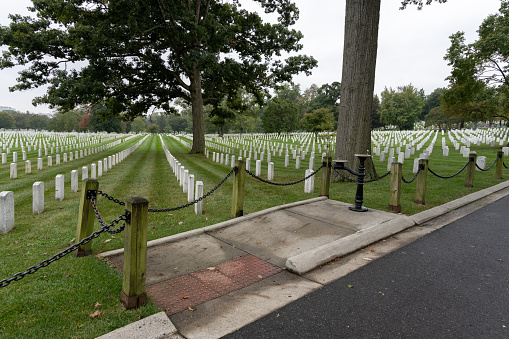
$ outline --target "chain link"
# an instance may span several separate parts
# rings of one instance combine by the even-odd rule
[[[232,168],[232,169],[214,188],[202,196],[195,200],[186,204],[176,207],[164,209],[148,209],[148,212],[170,212],[185,208],[186,208],[197,203],[201,201],[210,195],[222,185],[231,175],[234,171],[236,172],[238,171],[238,167],[236,166]]]
[[[508,165],[507,167],[505,163],[506,162],[503,162],[503,166],[507,169],[509,169]]]
[[[334,170],[339,176],[348,181],[353,183],[357,183],[357,180],[352,179],[342,174],[338,169],[334,169]]]
[[[111,231],[109,228],[115,223],[117,223],[122,220],[126,220],[126,215],[123,215],[113,221],[108,226],[104,222],[100,223],[103,225],[101,229],[92,233],[90,236],[84,238],[79,242],[71,246],[56,254],[50,258],[43,261],[39,264],[34,266],[29,267],[26,271],[16,273],[12,278],[4,279],[0,281],[0,288],[6,287],[13,281],[18,281],[24,278],[26,275],[35,273],[41,268],[46,267],[53,262],[59,260],[70,253],[76,250],[82,245],[84,245],[96,238],[102,233]],[[95,199],[92,199],[92,205],[95,206]],[[115,233],[121,232],[117,230],[112,231]]]
[[[375,178],[370,180],[364,181],[364,183],[368,183],[378,181],[383,179],[388,176],[388,175],[392,173],[389,171],[383,175],[378,177],[379,178]]]
[[[105,228],[106,232],[110,233],[111,234],[117,234],[121,232],[125,229],[125,223],[117,229],[113,230],[109,228],[115,224],[119,225],[117,224],[122,220],[126,221],[127,219],[127,215],[131,212],[125,211],[126,214],[120,216],[119,218],[115,219],[108,225],[104,222],[98,210],[95,199],[92,199],[91,202],[93,208],[96,216],[102,228]]]
[[[116,199],[101,191],[97,191],[97,193],[105,197],[109,200],[113,201],[113,202],[118,204],[122,206],[125,206],[125,202],[121,201],[118,199]]]
[[[458,175],[467,167],[470,162],[470,158],[469,160],[461,170],[454,174],[450,176],[441,176],[437,174],[428,167],[428,170],[434,175],[439,178],[446,179],[452,178]]]
[[[414,179],[408,180],[410,181],[405,180],[405,179],[402,175],[402,181],[405,183],[409,184],[413,182],[418,176],[422,169],[422,168],[419,167],[417,172],[413,178]]]
[[[339,169],[334,169],[337,174],[346,180],[353,183],[358,183],[358,180],[352,179],[342,174]],[[363,183],[369,183],[377,181],[382,179],[392,173],[389,171],[383,175],[373,179],[363,181]]]
[[[284,183],[278,183],[269,181],[259,177],[254,174],[248,170],[246,169],[245,171],[254,178],[260,181],[271,185],[280,186],[285,186],[294,185],[298,183],[302,182],[309,178],[313,176],[318,172],[324,167],[323,163],[318,169],[308,176],[304,178],[294,182]]]

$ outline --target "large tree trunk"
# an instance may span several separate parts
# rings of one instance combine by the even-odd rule
[[[365,154],[371,151],[371,116],[373,101],[379,22],[381,0],[346,0],[346,7],[344,49],[341,88],[341,94],[335,152],[335,160],[349,160],[348,166],[357,170],[359,161],[353,154]],[[366,161],[366,179],[374,178],[376,174],[372,161]]]
[[[203,104],[202,90],[201,81],[201,75],[199,70],[196,66],[191,77],[190,75],[190,89],[192,110],[193,132],[193,144],[190,153],[194,154],[198,153],[202,154],[205,153],[204,121]]]

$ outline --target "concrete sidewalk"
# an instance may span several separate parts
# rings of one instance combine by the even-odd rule
[[[509,180],[498,185],[469,195],[449,203],[409,217],[371,209],[363,213],[349,211],[348,204],[327,199],[323,197],[276,207],[203,228],[150,242],[147,255],[147,292],[153,302],[165,311],[107,334],[100,338],[219,338],[301,297],[399,247],[509,193]],[[100,254],[116,267],[121,270],[123,260],[122,249]],[[441,217],[441,225],[435,222]]]

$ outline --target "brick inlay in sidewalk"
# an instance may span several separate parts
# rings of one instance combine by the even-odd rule
[[[148,286],[148,293],[155,305],[165,310],[168,315],[174,314],[193,307],[204,302],[221,296],[250,285],[280,272],[281,269],[251,255],[246,255],[220,264],[216,266]]]

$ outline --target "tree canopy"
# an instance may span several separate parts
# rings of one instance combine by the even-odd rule
[[[509,29],[509,0],[502,0],[499,13],[487,17],[480,26],[478,32],[479,38],[474,42],[466,45],[464,32],[458,32],[450,36],[451,44],[444,58],[452,68],[451,74],[447,79],[450,83],[449,87],[444,91],[441,97],[444,112],[449,115],[458,117],[466,121],[486,120],[496,118],[509,119],[509,108],[506,102],[509,89],[509,42],[507,38]]]
[[[381,95],[382,101],[380,114],[382,122],[388,124],[397,126],[399,130],[409,130],[413,129],[414,123],[418,121],[419,115],[422,112],[423,100],[415,86],[409,85],[408,86],[398,87],[398,91],[393,90],[392,88],[384,90]]]
[[[131,119],[146,112],[152,107],[172,112],[171,99],[182,98],[191,104],[193,120],[193,152],[200,153],[204,151],[203,105],[208,103],[217,106],[224,97],[233,98],[241,88],[253,94],[261,101],[266,90],[281,82],[290,81],[293,75],[302,71],[308,73],[317,64],[314,58],[301,55],[291,56],[284,60],[279,57],[282,51],[290,53],[301,50],[302,33],[290,28],[298,18],[298,8],[288,0],[254,0],[268,13],[274,13],[279,17],[276,24],[265,23],[257,13],[243,9],[238,1],[225,2],[218,0],[107,0],[34,0],[31,9],[36,14],[36,18],[11,15],[11,25],[0,27],[0,45],[8,46],[0,61],[0,69],[18,65],[26,66],[12,90],[24,90],[48,84],[48,93],[33,100],[35,104],[45,103],[66,111],[82,104],[103,103],[112,114]]]

